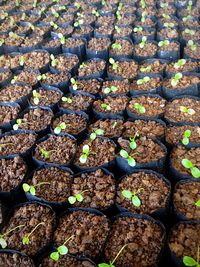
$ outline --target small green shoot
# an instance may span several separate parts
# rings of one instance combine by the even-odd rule
[[[58,29],[58,26],[55,22],[51,21],[50,24],[52,26],[54,30]]]
[[[200,199],[195,202],[195,206],[200,207]]]
[[[140,79],[138,79],[136,83],[138,84],[136,85],[143,85],[149,82],[150,81],[150,77],[146,76]]]
[[[180,110],[183,114],[184,113],[191,115],[194,115],[196,113],[194,109],[185,107],[186,106],[180,106]]]
[[[71,98],[63,97],[62,96],[62,101],[67,103],[70,104],[73,102]]]
[[[113,45],[112,43],[112,48],[115,50],[120,50],[122,48],[121,44],[114,43]]]
[[[120,33],[121,31],[120,27],[119,27],[115,25],[115,27],[114,27],[117,33]]]
[[[186,60],[184,59],[179,59],[174,65],[175,69],[179,69],[180,68],[186,64]]]
[[[99,10],[92,10],[92,14],[96,16],[97,17],[101,16],[100,15],[98,11]]]
[[[48,151],[44,149],[41,147],[39,147],[39,149],[41,153],[44,157],[45,159],[49,159],[52,152],[56,151],[57,150],[52,150]]]
[[[143,67],[140,68],[140,72],[146,73],[144,72],[150,72],[152,70],[152,66],[151,65],[147,65],[149,66]]]
[[[57,65],[58,61],[53,54],[50,55],[51,63],[52,67],[55,67]]]
[[[112,110],[111,109],[111,106],[109,104],[103,103],[101,105],[102,108],[108,111]]]
[[[82,19],[80,19],[74,23],[74,27],[80,27],[82,24],[83,26],[84,20]]]
[[[197,260],[196,260],[192,257],[188,256],[184,256],[183,258],[183,262],[185,266],[196,267],[200,267],[200,246],[198,246],[197,251]]]
[[[66,123],[62,122],[54,129],[54,133],[57,134],[59,134],[63,131],[61,130],[65,130],[67,126]]]
[[[147,37],[145,36],[143,36],[141,42],[139,43],[139,47],[142,48],[144,48],[146,44],[147,40]]]
[[[7,246],[7,242],[5,238],[8,234],[16,230],[17,229],[24,227],[26,226],[24,225],[20,225],[18,226],[17,226],[9,230],[5,233],[4,234],[0,234],[0,245],[4,250]]]
[[[50,185],[50,182],[41,182],[35,185],[30,185],[26,183],[23,183],[22,187],[25,193],[29,192],[31,195],[35,196],[36,194],[36,187],[38,187],[44,185]]]
[[[186,28],[184,31],[186,34],[189,34],[193,36],[197,33],[196,32],[195,30]]]
[[[19,0],[15,0],[15,6],[18,7],[19,7],[20,3],[20,1]]]
[[[92,140],[92,141],[96,139],[97,136],[103,136],[105,132],[105,131],[101,129],[98,129],[96,130],[90,134],[90,140]]]
[[[45,74],[40,74],[42,75],[37,76],[37,80],[40,81],[46,80],[46,78],[47,78]]]
[[[162,13],[162,17],[165,19],[169,20],[170,19],[170,15],[164,13],[163,15]]]
[[[189,40],[188,43],[188,45],[192,51],[196,51],[197,47],[197,46],[193,40]]]
[[[67,239],[62,245],[58,247],[56,252],[52,252],[50,255],[50,258],[55,261],[58,261],[60,257],[60,256],[65,255],[68,253],[68,247],[66,246],[67,242],[68,242],[75,236],[73,235]]]
[[[11,84],[15,84],[18,78],[16,77],[18,76],[14,76],[12,80],[11,79]]]
[[[121,151],[120,149],[120,156],[128,160],[128,165],[132,167],[135,167],[136,163],[135,159],[131,156],[130,156],[126,150],[122,149]]]
[[[78,82],[73,78],[70,79],[70,80],[73,90],[77,90],[78,88]]]
[[[35,227],[34,227],[32,231],[23,237],[22,240],[23,245],[29,245],[30,241],[30,238],[33,233],[37,230],[37,228],[41,226],[41,225],[45,226],[45,223],[43,222],[38,223]]]
[[[80,68],[82,68],[86,67],[86,63],[83,62],[80,66]]]
[[[183,75],[182,73],[176,73],[171,79],[171,85],[174,87],[176,87],[180,81],[182,79]]]
[[[61,33],[58,33],[58,38],[60,39],[60,43],[63,45],[64,45],[66,40],[65,36]]]
[[[77,202],[75,201],[82,202],[83,202],[84,198],[83,194],[86,192],[90,191],[89,190],[85,190],[79,193],[74,195],[75,196],[71,196],[68,198],[68,202],[72,205],[75,203]]]
[[[119,66],[113,58],[109,58],[109,62],[112,66],[112,69],[115,70],[119,67]]]
[[[112,93],[116,93],[118,89],[116,86],[110,86],[112,87],[107,87],[104,89],[104,93],[107,94]]]
[[[38,105],[40,101],[40,94],[35,90],[32,91],[33,97],[33,101],[35,105]]]
[[[188,21],[192,20],[193,17],[190,15],[188,15],[182,18],[182,19],[184,23],[188,22]]]
[[[187,145],[189,144],[189,139],[191,135],[191,131],[189,130],[185,130],[183,135],[182,144],[186,146]]]
[[[193,2],[191,1],[189,1],[187,7],[187,9],[190,13],[192,10]]]
[[[22,123],[22,119],[17,119],[16,122],[17,123],[13,125],[13,130],[18,130],[20,126]]]
[[[171,22],[166,22],[162,25],[164,25],[164,27],[169,28],[174,28],[175,26],[175,24]]]
[[[143,30],[143,28],[141,27],[134,27],[133,31],[136,33],[141,33]]]
[[[121,15],[120,10],[117,10],[116,14],[116,18],[117,20],[121,20],[122,16]]]
[[[140,114],[144,114],[146,111],[145,107],[141,104],[139,103],[134,103],[134,107]]]
[[[182,162],[183,167],[187,168],[185,169],[190,169],[191,175],[195,178],[200,178],[200,170],[196,167],[195,167],[191,161],[187,159],[182,159],[181,164]]]
[[[168,46],[170,44],[169,40],[162,40],[164,41],[159,41],[158,44],[159,48],[160,47]]]
[[[140,189],[134,192],[132,192],[128,190],[123,190],[122,192],[122,196],[127,199],[131,200],[132,204],[136,207],[140,207],[141,205],[141,201],[139,197],[138,196],[139,193],[143,190],[145,189],[141,188]]]
[[[84,145],[82,151],[82,153],[79,159],[79,160],[82,164],[86,163],[87,159],[90,154],[90,149],[89,145]]]

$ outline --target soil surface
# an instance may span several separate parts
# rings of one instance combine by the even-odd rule
[[[9,253],[3,252],[1,253],[0,254],[0,267],[5,267],[3,266],[12,267],[25,267],[30,266],[28,267],[33,267],[35,266],[33,262],[29,257],[20,255],[21,254],[15,253]]]

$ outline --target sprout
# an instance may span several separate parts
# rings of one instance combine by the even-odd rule
[[[134,27],[133,31],[136,33],[138,33],[136,32],[140,33],[144,30],[143,29],[142,27]]]
[[[121,10],[117,10],[116,15],[116,19],[119,20],[122,18],[120,11]]]
[[[48,151],[44,149],[43,148],[38,146],[40,151],[44,157],[45,159],[49,159],[50,158],[50,154],[55,151],[57,150],[52,150]]]
[[[117,125],[117,121],[116,121],[112,124],[112,128],[115,129]]]
[[[188,16],[183,17],[182,21],[183,19],[183,22],[188,22],[186,21],[192,20],[193,17],[190,15],[186,15]]]
[[[17,226],[9,230],[5,233],[4,234],[0,234],[0,245],[4,250],[7,246],[7,242],[5,238],[8,234],[16,230],[17,229],[24,227],[26,226],[24,225],[20,225],[18,226]]]
[[[10,33],[9,31],[9,37],[13,38],[14,39],[18,39],[19,37],[17,34],[11,31]]]
[[[140,68],[140,72],[150,72],[152,70],[152,66],[151,65],[147,65],[149,66],[143,67]]]
[[[54,67],[57,65],[58,61],[52,53],[50,56],[51,61],[51,65]]]
[[[131,200],[132,204],[136,207],[140,207],[141,205],[141,201],[139,197],[138,196],[139,193],[143,190],[145,189],[141,188],[140,189],[136,190],[138,191],[132,192],[128,190],[123,190],[122,192],[122,196],[127,199]]]
[[[11,84],[15,84],[17,80],[17,76],[14,76],[12,80],[11,79]]]
[[[23,183],[22,187],[24,191],[25,192],[27,193],[28,191],[31,195],[35,196],[36,194],[36,187],[38,187],[42,185],[50,185],[50,182],[41,182],[35,185],[30,185],[26,183]]]
[[[58,34],[58,38],[59,38],[62,45],[64,45],[66,40],[63,34],[61,33]]]
[[[168,46],[170,44],[169,40],[162,40],[164,41],[160,41],[158,44],[159,48],[160,47]]]
[[[37,76],[37,80],[40,81],[45,80],[47,78],[45,74],[40,74],[42,75]]]
[[[107,94],[112,93],[110,92],[114,93],[117,92],[118,88],[115,86],[110,86],[112,87],[107,87],[104,89],[104,93]]]
[[[73,235],[67,239],[62,245],[58,247],[56,252],[52,252],[50,255],[50,258],[55,261],[58,261],[61,255],[66,255],[68,253],[68,249],[67,246],[65,246],[67,242],[68,242],[75,236]]]
[[[23,66],[25,62],[25,60],[24,56],[21,56],[19,62],[20,66]]]
[[[122,149],[121,151],[120,149],[120,156],[128,160],[128,165],[132,167],[135,167],[136,163],[135,159],[131,156],[130,156],[126,150]]]
[[[195,30],[186,28],[184,31],[186,34],[195,35],[196,31]]]
[[[100,15],[98,11],[99,10],[92,10],[92,14],[96,16],[97,17],[101,16]]]
[[[140,2],[141,4],[141,6],[144,10],[146,8],[146,4],[145,0],[141,0]]]
[[[80,68],[82,68],[86,67],[86,63],[82,63],[80,66]]]
[[[62,122],[54,129],[54,133],[56,134],[60,134],[62,130],[65,130],[67,126],[66,123]]]
[[[40,96],[41,97],[39,93],[35,90],[32,91],[33,97],[33,101],[35,105],[38,105],[40,100]]]
[[[122,48],[121,44],[114,43],[113,45],[112,43],[112,48],[116,50],[120,50]]]
[[[135,141],[136,137],[139,137],[139,133],[137,130],[134,136],[135,137],[130,137],[130,147],[132,150],[136,149],[137,145]]]
[[[136,83],[138,84],[136,85],[142,85],[148,83],[150,81],[150,77],[146,76],[140,79],[138,79]]]
[[[73,102],[71,98],[63,97],[62,96],[62,101],[67,103],[70,104]]]
[[[42,225],[45,226],[45,223],[43,222],[38,223],[35,227],[34,227],[32,231],[23,237],[22,240],[23,245],[28,245],[30,243],[30,239],[31,235],[35,232],[38,227]]]
[[[118,6],[118,10],[122,10],[123,4],[121,1]]]
[[[180,111],[184,113],[186,113],[190,115],[194,115],[196,113],[194,109],[188,108],[184,106],[180,106]]]
[[[184,145],[188,145],[189,143],[189,138],[191,135],[191,131],[190,130],[186,130],[184,133],[182,141],[183,146]]]
[[[182,162],[183,167],[187,168],[185,169],[190,169],[191,173],[191,175],[195,178],[200,178],[200,170],[196,167],[195,167],[191,161],[187,159],[182,159],[181,164]]]
[[[193,2],[191,1],[189,1],[187,6],[187,10],[190,12],[192,9]]]
[[[142,11],[141,22],[143,22],[143,24],[146,20],[146,15],[147,15],[145,11],[143,13]]]
[[[121,31],[120,27],[119,27],[115,25],[115,27],[114,27],[117,33],[120,33]]]
[[[108,111],[112,110],[111,109],[111,106],[109,104],[103,103],[101,105],[102,108]]]
[[[171,84],[173,87],[177,86],[179,82],[183,76],[182,73],[176,73],[175,76],[174,75],[171,79]]]
[[[101,136],[104,135],[105,131],[101,129],[98,129],[96,130],[90,134],[90,140],[92,140],[92,141],[96,139],[97,136]]]
[[[5,42],[6,41],[2,38],[0,38],[0,46],[2,46]]]
[[[90,190],[85,190],[79,193],[74,195],[75,196],[70,196],[68,199],[69,202],[72,206],[77,200],[79,202],[83,202],[84,199],[83,194],[88,191]]]
[[[37,6],[37,0],[34,0],[33,4],[33,8],[36,8]]]
[[[17,123],[13,125],[13,130],[18,130],[20,125],[22,124],[22,119],[17,119],[16,122]]]
[[[172,28],[175,27],[175,24],[170,22],[165,22],[164,25],[164,27],[168,28]]]
[[[200,246],[198,246],[197,251],[197,260],[196,260],[193,258],[189,256],[185,256],[183,257],[183,261],[184,265],[192,267],[200,267]]]
[[[195,204],[197,207],[200,207],[200,199],[196,201]]]
[[[58,26],[55,22],[51,21],[50,24],[52,26],[54,30],[58,29]]]
[[[186,60],[184,59],[179,59],[174,65],[175,68],[178,69],[184,65],[186,64]]]
[[[74,6],[78,9],[82,8],[81,7],[81,4],[76,2],[75,1]]]
[[[77,81],[73,78],[71,78],[70,81],[72,85],[73,90],[77,90],[78,89],[78,85]]]
[[[141,48],[144,48],[147,41],[147,37],[145,35],[144,37],[143,35],[142,40],[139,44],[140,49]]]
[[[106,0],[102,0],[101,3],[102,5],[106,5]]]
[[[80,27],[84,22],[84,20],[82,19],[80,19],[74,23],[74,27]]]
[[[109,58],[109,62],[112,66],[112,69],[115,70],[119,67],[119,66],[113,58]]]
[[[162,3],[160,4],[161,8],[166,8],[170,5],[167,3]]]
[[[192,51],[194,51],[198,48],[197,47],[193,40],[189,40],[188,43],[188,45]]]
[[[139,103],[134,103],[134,107],[139,113],[144,114],[146,111],[145,107],[141,104]]]
[[[82,164],[86,163],[88,157],[90,153],[90,149],[89,145],[84,145],[82,151],[82,153],[79,159],[79,160]]]
[[[20,1],[19,0],[15,0],[15,6],[18,7],[19,7],[20,3]]]
[[[164,13],[163,15],[162,13],[162,17],[165,19],[170,19],[170,15]]]

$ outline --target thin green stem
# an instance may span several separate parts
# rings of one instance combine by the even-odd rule
[[[112,260],[111,265],[113,265],[117,259],[124,249],[128,244],[125,244],[120,250],[117,254],[113,261]]]
[[[46,225],[44,224],[46,223],[42,222],[38,224],[33,228],[33,229],[27,236],[28,239],[36,229],[41,225]]]
[[[48,182],[41,182],[33,186],[35,187],[48,184],[50,185],[52,183]]]
[[[63,244],[64,245],[74,237],[74,235],[73,235],[67,239]]]
[[[18,226],[17,226],[11,229],[2,235],[2,237],[4,237],[10,233],[11,232],[12,232],[17,229],[20,228],[24,227],[26,225],[20,225]]]

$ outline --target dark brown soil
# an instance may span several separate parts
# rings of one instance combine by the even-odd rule
[[[161,124],[155,121],[151,120],[146,121],[142,120],[135,120],[134,122],[130,121],[126,121],[123,125],[123,131],[122,136],[126,138],[128,138],[132,137],[138,132],[140,136],[145,136],[149,138],[155,139],[156,138],[160,138],[164,137],[165,131],[165,127]]]
[[[94,74],[98,74],[100,72],[104,71],[105,67],[106,64],[104,60],[99,60],[94,59],[90,60],[86,62],[81,64],[78,71],[78,76],[81,77],[88,76]]]
[[[33,33],[38,36],[43,36],[50,31],[51,27],[50,29],[50,26],[46,25],[43,25],[42,27],[36,25],[35,24]]]
[[[122,62],[116,61],[117,65],[118,63],[118,68],[114,70],[112,67],[112,65],[109,65],[108,70],[109,74],[112,75],[116,76],[120,76],[125,79],[131,79],[136,77],[138,68],[138,64],[134,61],[120,61]]]
[[[34,86],[38,82],[37,78],[39,74],[38,72],[34,72],[33,70],[24,70],[22,71],[18,74],[16,76],[16,82],[22,82],[28,84],[26,85]]]
[[[76,150],[76,141],[73,139],[67,136],[60,136],[50,135],[48,139],[42,142],[37,145],[33,156],[39,160],[51,163],[64,164],[64,165],[69,164],[70,160],[71,161],[75,154]],[[47,158],[42,154],[41,149],[41,148],[47,150],[45,151],[49,152],[49,157]]]
[[[151,63],[147,63],[140,65],[139,71],[143,73],[158,73],[163,71],[167,65],[168,64],[164,64],[159,61],[160,60],[155,60],[155,61]],[[150,68],[147,67],[151,66],[150,67]]]
[[[200,224],[198,223],[190,224],[192,223],[178,223],[173,229],[173,230],[170,236],[169,242],[169,246],[172,252],[174,252],[181,262],[184,256],[189,256],[196,260],[197,260],[197,251],[200,241]]]
[[[140,96],[132,98],[128,105],[128,109],[133,113],[137,115],[140,115],[150,117],[156,117],[164,113],[165,112],[166,100],[165,100],[162,98],[156,96],[152,96],[144,95],[145,96]],[[142,105],[145,109],[145,113],[143,114],[140,113],[134,106],[135,103],[138,103]],[[155,108],[153,109],[152,110],[152,105]]]
[[[101,169],[99,169],[94,172],[90,173],[83,173],[79,176],[76,176],[72,185],[72,195],[74,196],[86,190],[89,190],[82,194],[83,198],[83,202],[78,202],[78,201],[73,205],[77,207],[88,208],[94,208],[98,209],[103,210],[110,207],[110,206],[114,204],[115,200],[115,181],[111,175],[108,175],[104,173]]]
[[[170,102],[166,105],[166,109],[165,112],[164,117],[172,122],[176,123],[177,122],[194,122],[198,123],[200,120],[200,108],[199,101],[195,99],[189,98],[189,95],[188,97],[180,98],[181,99],[176,99]],[[191,109],[192,109],[192,113],[184,112],[181,111],[181,107],[185,107]]]
[[[17,34],[16,38],[15,38],[8,36],[4,39],[5,43],[3,44],[10,46],[19,46],[23,43],[24,39],[24,38],[18,35]]]
[[[21,256],[20,254],[16,253],[13,254],[4,252],[2,253],[0,253],[0,267],[5,267],[3,266],[12,267],[25,267],[30,266],[28,267],[33,267],[35,266],[32,260],[26,256]]]
[[[32,88],[31,86],[25,85],[19,85],[15,84],[13,85],[9,85],[5,87],[1,90],[0,99],[1,102],[15,102],[15,101],[20,99],[24,96],[28,95],[31,92]]]
[[[135,21],[135,16],[131,15],[133,16],[128,16],[122,15],[121,19],[116,20],[115,24],[118,26],[119,25],[123,25],[121,24],[129,26],[130,25],[134,23]]]
[[[193,181],[189,181],[184,183],[179,183],[176,187],[173,197],[173,201],[176,211],[184,216],[189,220],[200,220],[200,209],[195,204],[200,198],[200,183],[198,182]]]
[[[174,148],[170,156],[172,164],[172,165],[179,173],[192,176],[190,169],[186,169],[182,164],[181,162],[183,159],[187,159],[191,161],[195,167],[199,168],[200,170],[200,157],[199,159],[200,151],[200,147],[199,147],[188,149],[182,146],[177,146],[179,147]]]
[[[27,167],[25,163],[21,157],[18,156],[12,159],[1,159],[0,162],[0,191],[6,192],[10,192],[11,190],[16,188],[22,181],[27,171]]]
[[[90,140],[86,140],[78,147],[74,163],[78,166],[87,167],[96,167],[101,166],[110,162],[115,159],[115,145],[111,140],[102,138],[96,138],[96,139],[92,141]],[[83,152],[82,153],[84,144],[85,145],[89,145],[89,149],[90,153],[88,157],[87,158],[86,163],[82,163],[80,162],[80,158]]]
[[[7,242],[9,249],[12,249],[25,252],[28,256],[33,256],[42,248],[46,246],[50,242],[53,232],[53,228],[55,224],[55,218],[56,220],[55,214],[52,209],[46,206],[43,206],[39,204],[26,204],[20,207],[14,209],[14,213],[7,224],[3,228],[1,233],[5,233],[9,230],[20,225],[25,225],[9,233],[5,238]],[[30,237],[30,243],[27,245],[23,245],[22,238],[30,233],[39,223],[45,223],[39,226]]]
[[[49,85],[59,84],[60,83],[68,81],[70,78],[70,76],[68,72],[52,73],[49,72],[45,73],[46,77],[43,81],[42,79],[42,83]]]
[[[95,267],[95,265],[89,261],[85,260],[82,261],[82,260],[77,259],[74,257],[67,255],[62,255],[58,262],[56,262],[49,258],[49,256],[47,257],[43,260],[41,265],[38,266],[41,267],[73,267]],[[23,265],[22,267],[24,267]]]
[[[98,80],[94,79],[89,79],[85,80],[81,79],[83,80],[76,80],[77,89],[76,90],[78,91],[82,91],[88,93],[95,94],[99,93],[101,87],[101,83]],[[71,86],[73,87],[72,83]],[[73,89],[75,90],[74,88]]]
[[[166,71],[168,72],[172,72],[176,73],[177,71],[182,72],[192,71],[197,68],[199,64],[197,63],[199,62],[195,62],[193,61],[187,60],[185,64],[177,68],[177,64],[176,66],[174,62],[172,63],[167,64],[166,67]]]
[[[39,107],[31,109],[26,113],[25,113],[22,119],[22,122],[19,126],[18,124],[19,129],[28,130],[32,130],[38,132],[47,128],[51,123],[52,117],[53,119],[53,113],[51,110],[47,110]]]
[[[122,252],[116,261],[115,264],[116,267],[126,266],[135,267],[142,266],[146,267],[149,266],[153,266],[156,262],[161,250],[164,238],[164,234],[160,226],[148,220],[143,219],[131,218],[127,217],[123,217],[117,219],[113,224],[109,237],[106,243],[105,252],[105,256],[106,262],[112,261],[123,246],[127,245]]]
[[[58,39],[49,39],[45,41],[44,40],[43,46],[49,48],[54,47],[58,47],[62,44],[60,44],[60,39],[56,38]]]
[[[176,145],[183,140],[184,134],[184,133],[186,130],[190,130],[191,131],[191,135],[189,138],[189,143],[200,143],[200,127],[196,126],[186,125],[184,126],[174,126],[166,128],[165,135],[166,142],[173,145]]]
[[[20,59],[22,55],[23,54],[18,53],[20,54],[16,54],[15,56],[8,55],[10,54],[5,55],[1,55],[0,58],[0,68],[4,68],[7,69],[11,68],[12,69],[16,68],[20,66]]]
[[[117,191],[117,197],[116,201],[121,207],[125,208],[129,211],[135,213],[150,214],[162,208],[166,208],[170,190],[169,186],[161,179],[156,175],[152,173],[138,172],[139,173],[134,173],[122,179],[118,186]],[[125,199],[122,194],[122,190],[128,190],[131,192],[138,192],[138,190],[142,190],[137,195],[141,201],[141,206],[139,207],[134,206],[131,200]]]
[[[133,53],[133,46],[131,42],[127,40],[123,39],[118,39],[112,44],[116,45],[120,45],[122,47],[119,49],[115,49],[111,46],[109,53],[110,53],[110,57],[112,55],[128,55]]]
[[[65,47],[70,48],[78,47],[84,45],[84,41],[82,39],[78,38],[67,38],[64,45]],[[61,29],[60,27],[59,29]]]
[[[39,94],[38,99],[39,97],[39,101],[38,105],[43,106],[50,106],[54,104],[58,103],[61,98],[63,94],[60,92],[55,90],[47,89],[49,90],[44,90],[41,88],[36,91]],[[34,96],[32,95],[30,99],[30,102],[32,106],[36,105],[36,103],[34,101]]]
[[[84,211],[75,211],[67,215],[65,215],[60,218],[58,226],[54,234],[53,240],[55,245],[58,246],[64,243],[69,237],[74,236],[67,244],[68,249],[70,254],[77,255],[82,255],[87,256],[91,258],[96,258],[100,253],[102,249],[108,234],[109,230],[109,223],[107,217],[94,214]]]
[[[179,50],[179,46],[180,46],[178,43],[174,42],[171,41],[169,44],[170,45],[165,45],[161,47],[158,47],[158,51],[178,51]]]
[[[102,26],[98,27],[95,29],[96,33],[103,35],[107,36],[105,35],[111,35],[113,31],[113,27],[108,25],[100,25]]]
[[[150,18],[146,18],[144,22],[140,20],[141,21],[136,21],[135,25],[136,24],[137,26],[141,26],[144,27],[142,26],[148,27],[152,27],[153,28],[155,24],[155,22]]]
[[[87,126],[87,122],[86,118],[81,115],[75,114],[63,114],[63,115],[59,117],[54,120],[53,121],[52,125],[53,129],[54,129],[60,125],[60,123],[64,122],[66,125],[66,129],[62,130],[63,133],[68,133],[74,135],[76,135],[82,132]]]
[[[125,96],[109,96],[103,100],[98,100],[94,101],[93,106],[94,109],[99,112],[105,113],[118,114],[124,111],[126,107],[128,100],[129,99]],[[102,105],[102,104],[106,104],[109,105],[110,109],[103,108]]]
[[[83,26],[79,27],[81,28],[76,28],[75,27],[74,32],[72,36],[73,37],[82,37],[82,35],[89,34],[93,29],[90,27],[85,25]]]
[[[79,63],[79,59],[78,59],[77,55],[71,55],[67,56],[61,55],[59,55],[55,57],[56,59],[56,66],[54,66],[55,69],[62,72],[67,71],[69,72],[70,71]]]
[[[2,137],[0,137],[0,156],[5,156],[13,154],[25,153],[26,151],[32,147],[36,139],[36,134],[30,133],[18,133],[14,135],[9,135]]]
[[[132,29],[129,27],[120,27],[119,25],[119,30],[117,30],[119,31],[115,30],[113,35],[115,38],[128,36],[132,33]]]
[[[137,80],[134,80],[130,85],[130,90],[142,91],[146,91],[150,92],[155,89],[160,87],[161,86],[161,82],[162,82],[160,78],[161,77],[158,77],[154,78],[150,78],[149,82],[142,84],[138,85],[137,82]]]
[[[88,43],[88,49],[89,49],[93,51],[99,51],[108,50],[109,47],[111,43],[109,39],[105,38],[92,38]]]
[[[184,53],[191,58],[198,59],[199,61],[200,57],[200,44],[196,43],[196,50],[192,50],[190,47],[190,46],[187,45],[184,49]]]
[[[196,30],[194,30],[194,35],[192,31],[192,34],[191,34],[184,30],[182,30],[181,35],[182,38],[188,41],[192,39],[194,41],[198,41],[200,38],[200,31]]]
[[[156,33],[159,35],[159,36],[165,39],[174,39],[179,37],[179,34],[177,30],[175,29],[171,29],[165,28]]]
[[[85,111],[90,108],[94,100],[93,98],[87,95],[75,94],[77,95],[70,95],[66,97],[69,97],[72,101],[72,103],[68,103],[62,100],[60,104],[60,105],[63,109],[67,109],[75,111]]]
[[[40,36],[29,36],[25,37],[22,44],[21,43],[21,47],[30,47],[38,45],[42,42],[43,38]]]
[[[4,106],[0,104],[0,125],[10,122],[12,120],[16,119],[17,116],[20,110],[20,107],[10,106]]]
[[[138,56],[142,56],[145,57],[149,56],[151,57],[155,55],[157,51],[157,45],[153,43],[149,42],[147,42],[142,49],[139,44],[134,45],[134,54]]]
[[[96,24],[100,26],[105,25],[103,26],[108,26],[113,25],[113,24],[115,20],[115,16],[114,15],[110,16],[112,15],[107,16],[105,15],[106,16],[101,16],[97,18]]]
[[[123,124],[123,120],[106,119],[104,120],[99,120],[89,126],[89,131],[90,133],[94,132],[98,129],[100,129],[104,131],[103,137],[104,136],[108,138],[119,137],[122,133]]]
[[[72,182],[72,175],[69,171],[65,171],[56,167],[50,167],[48,168],[44,168],[35,171],[33,176],[31,180],[28,180],[28,184],[31,185],[37,185],[42,182],[46,182],[51,184],[45,184],[35,187],[36,191],[36,196],[50,202],[66,202],[68,198],[70,195],[71,186]]]
[[[9,79],[11,79],[12,75],[12,72],[9,70],[5,70],[2,72],[0,72],[0,83],[5,81]]]
[[[50,60],[50,56],[48,52],[44,51],[36,51],[38,50],[25,54],[24,57],[23,55],[25,63],[24,64],[25,67],[36,69],[40,69],[48,64]]]
[[[58,20],[56,21],[61,24],[63,23],[67,24],[65,23],[73,21],[74,17],[74,14],[62,14],[64,15],[60,16]],[[66,3],[65,4],[66,6]],[[60,27],[59,28],[60,30]]]
[[[183,75],[183,76],[179,81],[176,86],[172,86],[171,82],[173,78],[174,77],[164,80],[163,82],[163,86],[167,88],[168,89],[173,89],[171,90],[175,89],[175,90],[189,87],[193,85],[198,85],[199,81],[200,83],[200,78],[194,75],[188,75],[190,76],[186,75],[188,76]]]
[[[137,146],[135,150],[132,150],[130,147],[130,141],[126,139],[124,139],[120,137],[118,140],[118,142],[120,146],[120,148],[125,150],[127,151],[129,155],[133,157],[137,163],[142,164],[148,163],[159,160],[166,156],[166,152],[162,146],[158,144],[154,141],[153,140],[146,137],[142,137],[138,139],[136,139],[136,142]]]
[[[52,31],[58,34],[61,34],[65,36],[66,35],[71,35],[73,32],[73,27],[71,26],[67,26],[66,28],[60,27],[57,29]],[[68,38],[71,39],[73,38]],[[73,47],[72,45],[71,47]],[[66,42],[65,43],[66,45]]]

